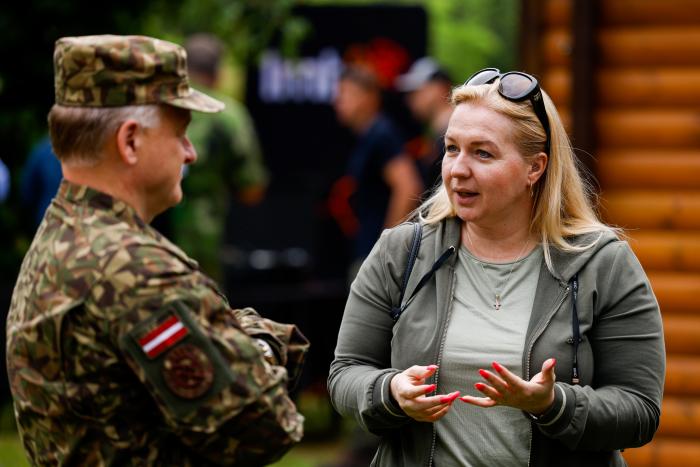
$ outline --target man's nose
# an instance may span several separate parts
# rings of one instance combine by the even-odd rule
[[[197,159],[197,153],[195,148],[192,144],[188,137],[185,137],[185,141],[184,143],[186,152],[185,159],[185,164],[190,164],[194,163]]]

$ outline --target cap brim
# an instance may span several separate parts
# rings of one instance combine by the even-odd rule
[[[171,99],[164,103],[177,107],[206,113],[214,113],[222,111],[226,107],[224,103],[205,94],[192,88],[190,95],[186,97],[182,97]]]
[[[401,75],[397,77],[395,83],[395,87],[398,91],[403,92],[411,92],[415,91],[425,84],[427,81],[424,77],[413,74],[407,73],[408,74]]]

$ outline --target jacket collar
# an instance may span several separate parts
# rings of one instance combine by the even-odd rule
[[[62,180],[56,197],[58,201],[63,200],[76,207],[80,206],[84,206],[92,210],[96,210],[106,212],[140,230],[147,229],[147,224],[140,217],[134,208],[125,202],[114,197],[85,185],[81,185],[73,183],[64,179]]]
[[[61,183],[55,201],[63,212],[62,217],[64,222],[71,222],[71,216],[65,214],[74,212],[78,209],[86,208],[89,214],[96,214],[102,221],[106,218],[114,218],[158,242],[166,246],[169,251],[177,256],[184,262],[194,269],[199,269],[198,262],[190,258],[179,247],[172,243],[163,235],[145,222],[131,205],[108,194],[99,191],[85,185],[75,184],[64,179]]]

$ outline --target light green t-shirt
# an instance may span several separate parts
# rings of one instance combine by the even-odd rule
[[[475,383],[484,381],[478,373],[478,369],[492,370],[491,363],[497,361],[517,375],[523,375],[522,358],[526,333],[534,300],[542,258],[542,250],[540,246],[518,261],[498,264],[479,261],[463,246],[459,253],[452,313],[448,326],[439,376],[438,391],[445,394],[458,390],[462,393],[483,397],[474,387]],[[530,423],[519,409],[501,406],[481,408],[456,400],[447,415],[436,423],[437,437],[435,465],[440,467],[489,466],[527,466],[531,440]],[[501,307],[497,310],[494,304],[497,291],[501,296]]]

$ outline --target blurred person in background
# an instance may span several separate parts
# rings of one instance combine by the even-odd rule
[[[225,104],[189,87],[185,50],[176,44],[147,37],[106,35],[59,38],[54,52],[55,104],[48,115],[52,145],[65,176],[23,261],[12,298],[7,324],[7,366],[18,430],[32,465],[109,465],[137,463],[141,465],[261,465],[277,460],[303,436],[303,419],[288,395],[288,386],[296,381],[309,343],[295,327],[264,319],[251,309],[233,310],[214,282],[200,271],[198,264],[148,224],[157,215],[182,200],[181,171],[198,157],[186,133],[192,111],[218,113]]]
[[[242,104],[215,90],[219,84],[224,48],[222,41],[209,34],[201,33],[190,36],[185,43],[188,59],[188,72],[193,84],[225,103],[226,107],[222,112],[212,115],[194,114],[187,133],[198,152],[197,165],[188,166],[182,183],[184,196],[183,201],[174,209],[172,226],[175,243],[189,255],[197,259],[203,271],[218,281],[222,280],[221,248],[224,242],[226,219],[231,200],[250,206],[259,203],[265,195],[268,178],[254,126],[246,109]]]
[[[336,191],[345,184],[351,212],[345,214],[352,218],[340,223],[345,232],[353,237],[353,246],[350,279],[354,278],[354,274],[364,258],[368,255],[383,229],[397,225],[408,215],[418,202],[422,188],[420,176],[413,162],[404,152],[402,136],[396,126],[382,111],[381,89],[375,75],[366,69],[358,67],[347,67],[341,74],[334,106],[339,122],[353,131],[358,138],[349,158],[345,177],[336,184]]]
[[[532,75],[488,69],[476,73],[452,93],[453,110],[446,133],[441,186],[418,210],[418,220],[385,231],[360,269],[347,302],[329,378],[329,390],[334,407],[382,439],[372,465],[383,466],[618,466],[626,465],[620,451],[650,442],[658,428],[665,373],[665,350],[660,310],[648,279],[628,243],[619,238],[619,232],[598,220],[576,165],[576,159],[556,108]],[[409,256],[416,261],[408,270]]]
[[[393,121],[382,112],[381,89],[375,75],[369,70],[355,66],[345,67],[341,74],[334,106],[339,122],[354,132],[358,139],[348,161],[346,175],[336,182],[331,193],[330,205],[332,213],[347,236],[352,238],[352,260],[348,273],[349,282],[353,280],[361,263],[371,250],[372,246],[384,229],[398,224],[416,207],[422,188],[420,175],[412,159],[405,154],[403,138]],[[331,467],[350,467],[368,465],[378,444],[378,439],[356,427],[346,448]],[[344,207],[346,211],[341,211],[338,207]]]
[[[453,84],[447,72],[431,57],[424,57],[415,61],[406,73],[397,77],[395,84],[396,89],[406,94],[406,101],[413,115],[421,122],[427,126],[429,143],[428,151],[418,159],[418,163],[425,187],[430,190],[441,185],[441,163],[444,152],[444,136],[452,110],[450,99]]]
[[[34,227],[39,225],[52,199],[57,192],[62,178],[61,166],[59,161],[53,152],[50,139],[47,135],[39,141],[32,149],[23,168],[21,177],[20,190],[22,204],[30,209]]]
[[[2,160],[0,158],[0,202],[4,202],[8,196],[10,191],[10,175],[9,170]]]

